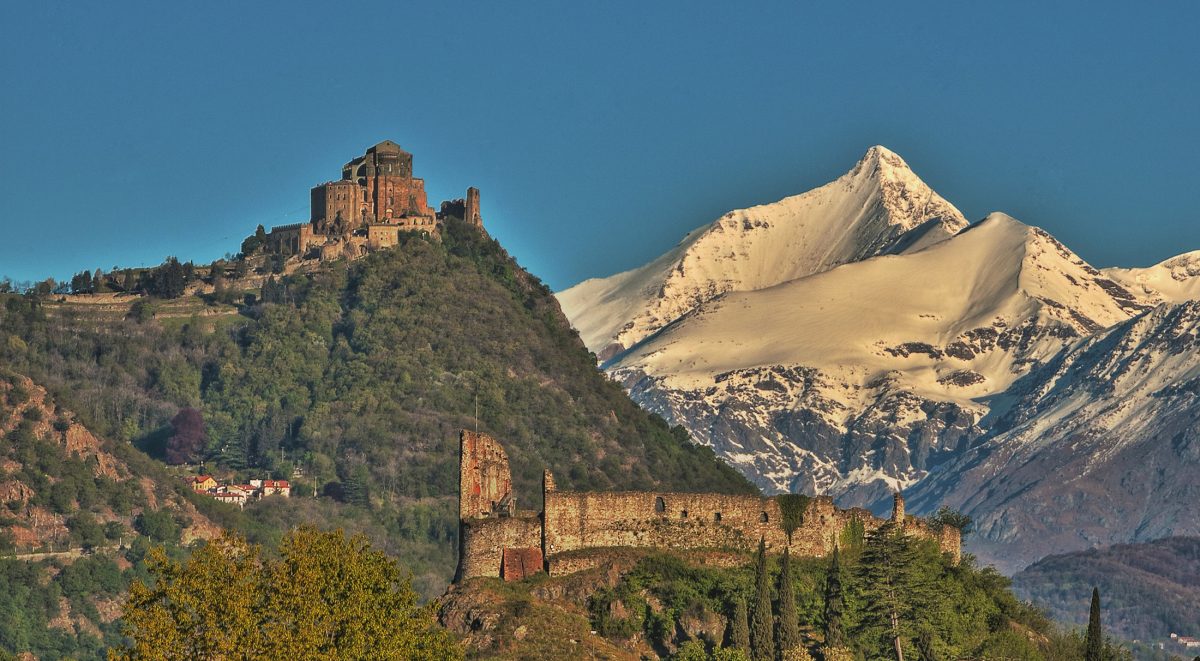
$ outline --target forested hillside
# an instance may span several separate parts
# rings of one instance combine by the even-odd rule
[[[189,542],[218,534],[218,528],[193,505],[208,507],[216,504],[195,499],[183,484],[167,475],[166,470],[130,446],[100,440],[76,420],[74,415],[29,378],[0,369],[0,646],[0,658],[28,651],[42,658],[103,658],[103,647],[119,639],[117,618],[121,596],[132,579],[146,576],[145,555],[152,545],[164,545],[173,555]]]
[[[520,268],[497,243],[467,225],[449,223],[440,242],[411,234],[397,247],[351,263],[339,262],[272,280],[238,306],[194,300],[169,315],[136,304],[124,318],[103,317],[47,297],[9,295],[0,316],[0,361],[37,379],[65,400],[98,435],[132,443],[159,457],[170,433],[169,421],[184,406],[201,411],[208,443],[193,459],[219,471],[290,478],[300,469],[292,499],[258,503],[225,520],[268,544],[293,524],[310,520],[367,533],[377,545],[417,571],[416,585],[428,595],[439,592],[452,575],[456,546],[457,430],[475,425],[503,439],[510,456],[518,499],[532,505],[542,468],[551,468],[567,488],[749,491],[754,488],[707,450],[688,444],[686,434],[638,408],[617,385],[603,377],[544,285]]]
[[[1121,544],[1106,548],[1045,557],[1014,576],[1014,588],[1017,593],[1043,607],[1056,620],[1079,625],[1086,624],[1088,615],[1086,597],[1097,585],[1104,600],[1104,623],[1112,633],[1126,639],[1161,640],[1173,632],[1183,636],[1200,636],[1200,537],[1171,537],[1141,544]]]
[[[464,638],[470,658],[507,659],[553,658],[668,659],[675,661],[722,661],[817,658],[832,661],[894,659],[900,646],[906,659],[1005,659],[1075,661],[1084,658],[1085,637],[1078,631],[1063,630],[1009,592],[1009,581],[993,569],[978,567],[970,554],[957,564],[933,544],[887,526],[865,536],[849,528],[842,534],[840,550],[830,558],[792,557],[761,552],[755,559],[746,553],[741,562],[695,562],[698,555],[667,551],[632,550],[601,568],[564,576],[538,576],[515,583],[477,577],[456,588],[442,601],[441,622]],[[1103,661],[1120,661],[1131,657],[1113,641],[1097,639]]]

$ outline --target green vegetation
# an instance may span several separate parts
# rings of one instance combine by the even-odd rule
[[[1173,537],[1143,543],[1114,545],[1109,547],[1046,557],[1014,576],[1014,589],[1022,596],[1044,607],[1055,620],[1081,627],[1088,626],[1090,613],[1088,605],[1094,587],[1104,595],[1103,623],[1106,633],[1128,640],[1163,641],[1172,631],[1184,635],[1196,635],[1200,630],[1200,537]]]
[[[148,560],[153,586],[134,582],[124,612],[124,632],[130,641],[110,653],[109,659],[311,658],[382,659],[454,659],[463,656],[452,636],[435,624],[431,608],[418,606],[418,596],[395,562],[371,548],[363,537],[348,538],[341,532],[322,532],[305,526],[288,535],[280,545],[278,559],[263,558],[260,549],[231,534],[199,549],[183,564],[155,549]]]
[[[85,306],[61,305],[35,295],[0,295],[0,361],[46,385],[99,436],[127,442],[163,459],[170,439],[182,440],[169,423],[187,406],[200,411],[205,448],[192,452],[199,431],[173,446],[177,458],[204,459],[207,469],[243,477],[293,478],[300,493],[317,493],[321,498],[257,504],[244,512],[202,505],[204,513],[270,547],[288,527],[313,519],[368,535],[373,544],[415,569],[415,586],[428,596],[440,593],[452,574],[457,541],[456,509],[458,430],[478,425],[502,439],[511,459],[517,498],[536,495],[542,468],[551,468],[564,488],[753,491],[753,487],[708,450],[690,444],[685,432],[638,408],[617,384],[604,377],[561,313],[550,291],[516,264],[496,243],[466,224],[450,222],[440,243],[415,234],[402,237],[402,245],[350,263],[336,262],[309,273],[276,276],[266,301],[240,306],[238,314],[172,317],[167,312],[190,299],[159,303],[157,313],[118,319],[90,315]],[[158,276],[173,287],[177,270],[169,261]],[[198,299],[188,309],[204,310],[207,303]]]
[[[790,541],[793,532],[803,524],[803,518],[810,501],[810,497],[802,494],[783,494],[775,497],[781,511],[780,524]]]
[[[725,569],[691,566],[678,556],[668,554],[646,557],[613,587],[597,591],[588,604],[594,625],[605,637],[629,639],[639,633],[660,655],[683,659],[685,641],[695,640],[687,653],[704,652],[696,658],[719,658],[718,650],[745,649],[746,637],[756,658],[896,659],[898,647],[907,659],[1008,658],[1056,661],[1084,659],[1085,639],[1077,632],[1061,632],[1038,610],[1017,600],[1009,590],[1009,581],[990,568],[978,568],[969,554],[957,565],[932,542],[901,534],[887,526],[868,536],[862,555],[852,559],[841,553],[828,558],[769,557],[744,567]],[[755,594],[752,604],[760,604],[764,573],[778,587],[766,596],[767,621],[778,628],[771,650],[761,650],[751,622],[749,637],[744,632],[745,598]],[[723,627],[695,633],[689,622],[704,622],[708,613],[721,615]],[[1104,640],[1101,659],[1128,659],[1129,653]],[[787,644],[792,616],[798,624],[800,648],[779,649]]]

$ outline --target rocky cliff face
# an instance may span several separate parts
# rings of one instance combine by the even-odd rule
[[[643,269],[583,283],[560,294],[564,309],[608,371],[644,406],[685,427],[768,492],[828,493],[845,505],[884,507],[895,486],[913,490],[918,513],[945,504],[962,508],[982,523],[975,550],[1014,569],[1049,551],[1200,529],[1200,518],[1171,504],[1180,493],[1191,493],[1190,477],[1165,465],[1185,461],[1187,444],[1195,408],[1170,376],[1170,349],[1117,340],[1114,333],[1172,335],[1142,327],[1185,323],[1190,307],[1169,307],[1200,292],[1194,253],[1145,269],[1095,269],[1046,232],[997,212],[968,227],[893,154],[874,147],[847,175],[808,194],[724,216]],[[766,209],[788,209],[767,220],[776,234],[770,250],[750,251],[740,241],[706,253],[699,247],[731,232],[730,218],[765,218]],[[1091,390],[1078,383],[1068,398],[1053,370],[1082,368],[1094,364]],[[1129,383],[1166,378],[1154,397],[1134,388],[1118,392],[1114,369],[1140,373]],[[1091,491],[1112,480],[1137,481],[1117,506]],[[1119,417],[1109,410],[1138,410],[1147,418]],[[1164,468],[1151,477],[1144,474],[1150,458]],[[687,291],[676,284],[700,272]],[[1061,478],[1093,474],[1097,482]],[[653,267],[666,276],[647,279]]]
[[[157,483],[145,476],[138,476],[110,447],[77,421],[73,413],[59,406],[46,390],[23,375],[0,373],[0,500],[10,520],[6,527],[17,552],[68,548],[72,543],[72,527],[86,515],[99,524],[116,522],[131,536],[133,518],[144,511],[166,509],[179,513],[186,523],[182,541],[210,538],[220,533],[220,529],[174,492],[174,485]],[[132,483],[135,493],[122,493],[121,482]],[[87,475],[78,475],[80,464]]]

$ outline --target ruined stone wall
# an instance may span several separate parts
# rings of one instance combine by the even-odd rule
[[[497,507],[506,502],[515,503],[512,492],[512,482],[507,455],[498,441],[487,434],[464,430],[460,437],[460,519],[465,520],[497,515]]]
[[[781,553],[785,547],[798,556],[822,557],[830,553],[845,531],[856,521],[866,534],[888,523],[863,509],[840,510],[829,497],[806,498],[796,526],[789,534],[784,528],[780,498],[712,493],[644,492],[585,492],[557,491],[552,473],[544,471],[542,514],[516,511],[507,455],[497,440],[485,434],[463,430],[460,441],[460,559],[458,579],[480,576],[501,576],[506,550],[519,561],[521,576],[528,574],[532,547],[537,547],[551,573],[562,574],[598,566],[632,549],[661,549],[687,551],[690,558],[716,553],[719,561],[755,550],[761,538],[771,553]],[[942,550],[959,559],[961,540],[957,529],[938,527],[904,513],[903,499],[897,495],[891,521],[903,526],[906,533],[936,540]]]
[[[888,523],[861,509],[839,510],[827,496],[809,499],[800,524],[789,537],[783,527],[778,499],[718,494],[634,492],[613,493],[561,492],[550,489],[544,493],[544,553],[552,559],[556,554],[582,549],[610,547],[643,547],[670,549],[714,549],[753,550],[761,537],[771,552],[780,553],[786,546],[795,556],[826,556],[853,520],[860,521],[865,533]],[[908,533],[936,539],[944,550],[957,554],[957,534],[935,529],[909,516]]]
[[[325,237],[316,235],[313,230],[313,226],[307,223],[302,223],[272,228],[271,232],[267,236],[266,250],[277,254],[290,255],[303,254],[313,247],[324,243]]]
[[[460,529],[460,554],[457,580],[479,576],[500,577],[505,549],[540,547],[542,525],[540,517],[535,513],[523,513],[517,516],[482,518],[462,521]]]
[[[777,546],[783,543],[783,533],[779,526],[779,507],[774,501],[752,496],[712,494],[636,492],[574,492],[550,491],[545,494],[545,553],[549,555],[578,549],[602,547],[709,548],[747,549],[756,544],[760,536],[765,537],[769,545]]]
[[[608,548],[600,548],[551,555],[546,562],[549,574],[553,577],[610,565],[620,565],[631,566],[651,551],[650,549]],[[749,552],[708,549],[683,550],[679,555],[685,558],[689,564],[697,566],[729,568],[745,566],[752,558]]]

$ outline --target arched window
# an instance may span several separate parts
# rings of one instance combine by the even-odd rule
[[[722,513],[717,511],[714,515],[714,521],[719,522],[721,522],[722,518]]]
[[[656,497],[655,502],[655,512],[660,514],[665,512],[665,503],[662,497]]]
[[[767,513],[768,512],[763,511],[760,515],[759,519],[761,523],[766,523],[769,521],[769,517]]]

